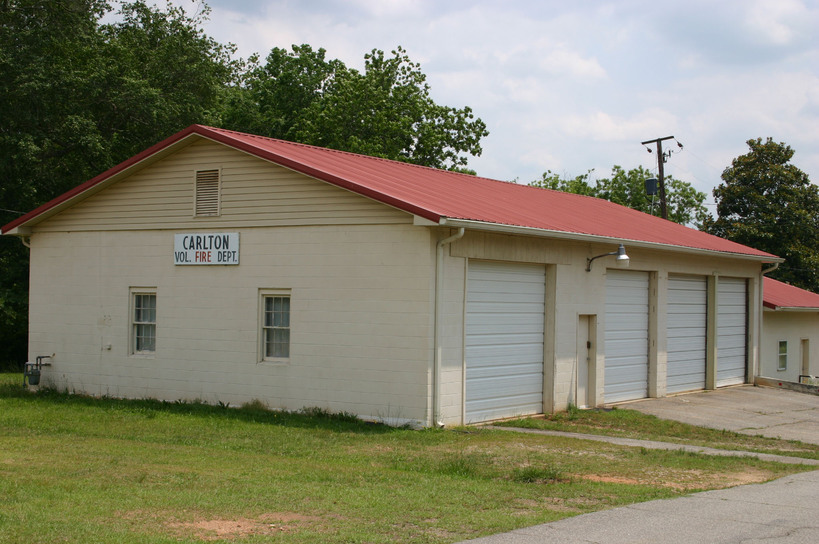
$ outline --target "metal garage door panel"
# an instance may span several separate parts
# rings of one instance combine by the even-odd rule
[[[545,300],[545,267],[540,265],[470,261],[467,297],[466,352],[466,422],[475,422],[543,412],[543,355]]]
[[[717,387],[745,383],[746,370],[747,322],[747,281],[742,278],[719,278],[718,283],[717,347],[717,379],[716,383]]]
[[[648,395],[648,273],[616,270],[608,270],[606,277],[606,308],[604,401],[608,403],[644,398]]]
[[[674,393],[704,389],[706,384],[707,286],[705,277],[681,276],[669,276],[668,285],[667,348],[667,393]]]

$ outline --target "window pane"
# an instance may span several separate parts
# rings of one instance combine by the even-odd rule
[[[280,300],[282,300],[281,317],[281,321],[280,326],[285,327],[289,327],[290,325],[289,316],[290,318],[290,298],[284,297]]]
[[[155,322],[156,318],[156,295],[142,294],[137,294],[135,297],[135,322],[139,322],[143,323],[148,322]]]
[[[133,349],[135,353],[142,352],[151,352],[155,351],[156,318],[156,294],[136,293],[133,296],[134,305],[133,326]]]
[[[137,324],[135,327],[135,350],[138,352],[151,351],[155,351],[155,325],[145,324]]]
[[[262,350],[265,358],[289,358],[290,330],[290,298],[286,296],[264,296],[264,302],[262,331],[263,341]]]

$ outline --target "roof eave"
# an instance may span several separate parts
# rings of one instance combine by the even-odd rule
[[[780,306],[772,305],[768,303],[763,303],[764,307],[773,311],[778,312],[783,312],[781,311],[790,312],[808,313],[815,312],[819,312],[819,307],[792,307]]]
[[[491,223],[480,221],[448,218],[444,217],[439,222],[442,226],[459,227],[503,234],[515,234],[586,242],[627,244],[632,247],[670,251],[699,255],[729,257],[765,263],[779,263],[784,262],[783,258],[772,256],[755,255],[721,251],[630,239],[588,234],[503,224]]]
[[[25,236],[29,235],[31,231],[26,231],[30,226],[52,216],[86,198],[121,179],[190,143],[189,138],[197,136],[199,126],[194,125],[153,146],[44,204],[0,228],[0,234],[6,235]]]

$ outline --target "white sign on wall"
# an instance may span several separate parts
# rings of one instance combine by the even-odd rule
[[[239,265],[239,233],[186,233],[174,235],[174,265]]]

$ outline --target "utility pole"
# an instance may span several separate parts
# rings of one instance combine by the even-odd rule
[[[662,142],[667,140],[674,139],[674,136],[667,136],[667,137],[641,142],[642,145],[647,145],[655,142],[657,147],[658,173],[659,191],[661,210],[661,215],[663,219],[668,219],[666,195],[664,181],[664,164],[671,152],[664,154],[662,147]],[[649,153],[651,150],[649,147]]]

